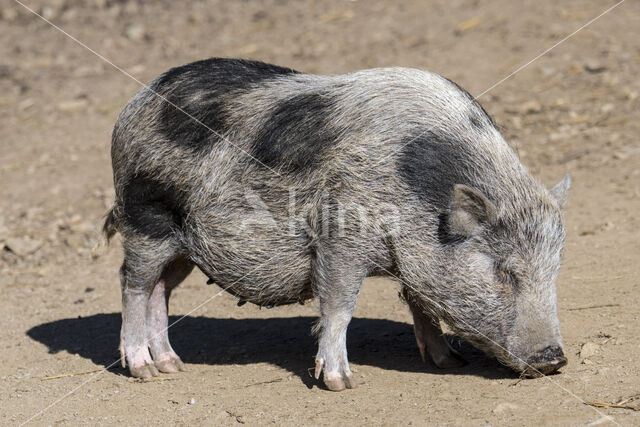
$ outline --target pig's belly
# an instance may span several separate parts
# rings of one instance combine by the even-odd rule
[[[187,245],[190,257],[210,279],[224,290],[236,296],[242,301],[246,301],[262,306],[273,306],[305,301],[313,297],[311,282],[311,252],[306,238],[301,235],[292,235],[286,232],[259,226],[245,227],[238,225],[223,224],[219,222],[218,225],[211,225],[191,235]]]

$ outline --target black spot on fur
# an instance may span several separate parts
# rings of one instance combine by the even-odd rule
[[[439,242],[443,245],[452,245],[464,241],[465,237],[455,233],[453,230],[451,230],[449,219],[449,213],[450,212],[446,211],[439,214],[438,219],[438,238]]]
[[[169,237],[181,226],[182,210],[178,191],[170,184],[161,182],[157,180],[145,177],[134,177],[124,186],[122,200],[123,206],[122,219],[126,227],[135,233],[155,239],[164,239]]]
[[[456,142],[451,136],[436,134],[432,132],[428,132],[416,138],[407,138],[408,142],[403,142],[403,148],[400,155],[398,172],[407,185],[420,199],[428,202],[440,211],[449,207],[455,184],[463,184],[470,185],[470,179],[468,175],[470,160],[469,155],[464,153]]]
[[[226,103],[237,91],[248,90],[252,86],[262,81],[296,73],[294,70],[254,61],[220,58],[210,58],[171,69],[158,78],[151,88],[170,102],[162,101],[160,118],[161,130],[166,136],[168,140],[197,153],[207,149],[228,130],[226,122],[228,118]]]
[[[335,100],[331,96],[317,93],[310,93],[295,96],[284,101],[275,108],[256,137],[253,147],[254,156],[269,167],[278,168],[294,171],[300,171],[317,162],[319,158],[329,147],[335,143],[338,137],[335,132],[329,127],[331,110]]]
[[[470,93],[453,81],[445,78],[448,81],[456,87],[469,101],[471,110],[469,115],[469,119],[472,126],[479,129],[483,128],[486,124],[497,129],[497,125],[491,117],[482,106]]]

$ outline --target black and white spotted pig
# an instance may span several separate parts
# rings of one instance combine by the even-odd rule
[[[243,300],[267,307],[318,298],[320,313],[315,374],[333,391],[355,386],[347,360],[346,333],[363,279],[373,275],[392,275],[400,280],[404,297],[413,313],[417,342],[424,359],[428,355],[438,367],[449,367],[461,364],[442,338],[439,320],[446,322],[456,333],[519,372],[533,377],[553,372],[566,363],[557,315],[555,283],[564,242],[563,207],[569,187],[568,176],[549,192],[528,173],[481,106],[453,82],[431,72],[402,68],[371,69],[338,76],[312,75],[254,61],[227,59],[210,59],[171,69],[140,90],[121,112],[113,133],[112,154],[116,200],[103,228],[108,237],[119,231],[123,237],[124,261],[121,270],[123,301],[121,351],[133,377],[147,377],[182,370],[184,365],[172,349],[167,337],[167,303],[171,292],[196,266],[223,289]]]

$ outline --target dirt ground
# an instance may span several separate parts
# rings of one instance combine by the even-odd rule
[[[0,3],[0,284],[1,291],[0,424],[72,425],[79,424],[379,424],[513,425],[609,423],[640,424],[640,411],[586,406],[583,401],[615,402],[640,395],[639,321],[640,283],[640,109],[640,3],[628,0],[479,98],[532,173],[551,186],[569,171],[574,179],[567,209],[568,236],[563,267],[558,283],[559,311],[569,362],[560,375],[521,381],[512,372],[467,345],[461,345],[469,366],[446,372],[422,363],[414,343],[410,314],[398,298],[396,283],[376,278],[366,281],[349,334],[348,350],[359,388],[339,393],[328,392],[309,376],[316,347],[309,330],[317,311],[316,303],[264,310],[248,304],[238,309],[234,298],[205,283],[202,273],[194,273],[174,294],[171,307],[172,320],[187,316],[169,330],[174,346],[188,366],[188,372],[163,376],[164,381],[137,382],[116,363],[120,321],[120,292],[117,272],[122,255],[117,241],[96,261],[90,255],[102,218],[113,197],[109,151],[111,130],[118,113],[140,85],[105,61],[104,57],[144,83],[169,67],[212,56],[253,58],[316,73],[342,73],[370,67],[403,66],[429,69],[453,79],[477,96],[615,4],[611,1],[416,1],[390,2],[381,0],[140,2],[119,0],[25,0],[26,4],[87,46],[83,47],[11,0]],[[41,378],[90,370],[98,372],[46,380]]]

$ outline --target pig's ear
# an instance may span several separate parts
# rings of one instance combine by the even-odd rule
[[[553,187],[549,192],[553,199],[558,203],[560,207],[564,207],[567,199],[568,194],[571,184],[571,178],[569,174],[566,174],[562,181]]]
[[[465,236],[470,236],[483,224],[490,224],[495,222],[497,217],[497,210],[494,204],[483,195],[480,191],[465,185],[457,184],[454,188],[453,200],[451,206],[449,221],[451,229],[458,234]]]

